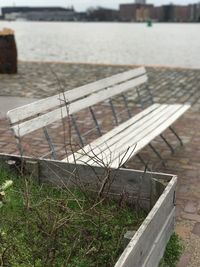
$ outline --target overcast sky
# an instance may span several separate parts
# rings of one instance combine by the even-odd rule
[[[0,7],[5,6],[12,6],[16,5],[16,6],[20,5],[33,6],[60,6],[65,7],[73,5],[77,11],[82,11],[91,6],[102,6],[112,8],[118,8],[119,4],[122,3],[132,3],[135,1],[133,0],[0,0]],[[183,4],[196,3],[200,1],[196,0],[148,0],[147,3],[152,3],[156,5],[158,5],[167,4],[172,2],[178,4]]]

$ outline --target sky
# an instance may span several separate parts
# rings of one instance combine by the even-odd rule
[[[101,6],[111,8],[115,8],[117,9],[120,3],[132,3],[135,1],[133,0],[0,0],[0,7],[5,6],[15,6],[13,5],[20,6],[50,6],[58,6],[67,7],[73,5],[76,10],[79,11],[83,11],[92,6]],[[147,0],[147,3],[151,3],[155,5],[159,5],[168,4],[173,2],[175,4],[184,4],[195,3],[200,2],[200,1],[196,0]]]

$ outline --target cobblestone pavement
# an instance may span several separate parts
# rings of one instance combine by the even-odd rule
[[[76,87],[127,70],[135,66],[117,66],[82,64],[53,63],[25,62],[19,62],[19,71],[17,75],[0,75],[0,95],[32,97],[33,98],[41,98],[56,94],[60,91],[72,89]],[[149,78],[149,86],[154,96],[154,100],[171,103],[176,102],[183,102],[188,100],[192,102],[198,102],[194,109],[200,110],[200,70],[184,69],[158,68],[148,67],[147,70]]]
[[[151,159],[151,165],[152,170],[176,174],[178,175],[177,200],[177,220],[176,231],[183,239],[185,247],[184,253],[177,267],[200,267],[200,166],[200,101],[200,70],[173,69],[159,68],[147,68],[149,77],[149,85],[153,93],[155,101],[171,103],[178,102],[184,103],[188,101],[192,104],[192,108],[174,124],[176,128],[182,137],[184,142],[184,147],[179,147],[174,155],[171,155],[166,147],[159,138],[155,139],[154,144],[162,153],[166,160],[166,167],[162,166],[149,148],[145,148],[141,153],[146,160]],[[31,97],[38,98],[51,95],[57,93],[59,89],[58,83],[54,72],[56,72],[62,85],[65,89],[69,89],[103,77],[129,69],[131,67],[113,66],[79,65],[73,64],[59,64],[53,63],[49,64],[35,63],[19,63],[19,74],[11,76],[4,75],[0,75],[0,95],[26,96]],[[17,153],[15,141],[10,131],[6,120],[3,117],[0,121],[0,153]],[[35,134],[33,144],[42,150],[47,149],[47,144],[41,141],[38,134]],[[135,158],[129,162],[129,167],[142,169],[143,167]],[[170,132],[166,131],[164,136],[169,137],[173,145],[178,141],[172,136]]]

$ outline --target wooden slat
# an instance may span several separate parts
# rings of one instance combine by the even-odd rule
[[[121,133],[122,134],[113,135],[114,140],[110,139],[111,140],[101,138],[100,142],[98,142],[98,138],[94,143],[95,145],[92,143],[84,149],[84,156],[81,157],[80,154],[75,154],[67,159],[72,161],[73,161],[75,156],[77,158],[77,163],[86,163],[90,165],[98,165],[96,159],[98,158],[106,164],[111,163],[110,165],[113,167],[118,167],[120,161],[124,156],[123,162],[125,163],[130,156],[134,156],[136,154],[144,147],[148,144],[156,137],[160,134],[179,118],[190,106],[188,105],[160,105],[165,109],[158,109],[156,116],[143,119]],[[130,147],[133,148],[128,151],[126,150]],[[78,152],[83,154],[83,150]],[[112,132],[113,131],[109,132],[111,137]],[[87,151],[89,147],[90,151]],[[94,157],[94,160],[91,159]],[[135,148],[133,152],[134,146]]]
[[[179,110],[176,109],[181,107],[176,105],[171,105],[163,108],[163,110],[158,111],[158,113],[151,117],[150,116],[145,118],[145,120],[141,120],[137,125],[134,125],[127,130],[124,131],[123,135],[114,137],[113,139],[117,139],[116,140],[113,145],[108,143],[107,147],[109,148],[105,149],[99,149],[104,151],[104,152],[100,157],[102,161],[108,157],[110,153],[113,153],[112,157],[113,159],[117,158],[121,155],[127,151],[128,147],[130,147],[133,149],[135,145],[137,145],[134,150],[133,154],[137,153],[139,148],[138,143],[141,140],[147,137],[153,131],[161,126],[167,122],[164,122],[172,116]],[[87,163],[91,164],[91,160],[87,162]]]
[[[127,152],[126,159],[132,152],[134,156],[138,151],[139,147],[137,143],[155,128],[159,127],[170,116],[177,112],[177,115],[180,116],[189,106],[175,105],[161,105],[156,107],[158,108],[149,114],[149,116],[141,117],[139,121],[135,121],[131,119],[128,122],[132,122],[134,123],[129,123],[128,127],[123,127],[123,125],[127,126],[127,121],[123,124],[110,131],[107,135],[103,136],[96,140],[73,155],[68,158],[69,162],[73,162],[75,156],[78,162],[87,162],[88,164],[92,164],[92,160],[91,158],[95,155],[104,160],[107,156],[109,160],[112,153],[112,159],[114,160],[117,154],[118,160],[120,155],[124,156],[123,152],[126,152],[129,146],[133,147],[137,144],[134,153],[130,150],[128,154]],[[67,159],[64,160],[67,161]]]
[[[114,87],[103,90],[100,92],[90,95],[87,97],[83,99],[77,101],[70,104],[69,107],[62,107],[30,120],[14,126],[12,128],[14,132],[17,137],[21,137],[35,130],[39,129],[48,125],[58,120],[60,120],[64,118],[69,115],[79,111],[90,106],[98,103],[108,98],[126,91],[131,89],[134,87],[146,82],[147,81],[147,77],[145,76],[141,76],[143,77],[136,78],[125,83],[118,85]]]
[[[86,162],[91,165],[92,159],[88,157],[91,156],[95,155],[103,160],[108,157],[112,154],[112,157],[117,156],[114,154],[120,155],[122,151],[126,150],[131,142],[136,144],[138,140],[138,139],[142,138],[145,134],[146,129],[150,127],[156,127],[160,118],[165,115],[168,110],[166,105],[160,105],[159,108],[150,113],[146,116],[142,118],[142,119],[131,125],[127,128],[124,128],[121,132],[117,132],[115,136],[114,134],[111,139],[107,140],[105,139],[103,143],[99,144],[96,148],[91,144],[91,153],[88,153],[82,157],[81,156],[81,161]]]
[[[138,143],[150,133],[162,123],[164,117],[166,120],[166,115],[169,111],[169,107],[165,106],[164,106],[163,110],[158,110],[157,114],[153,114],[155,116],[147,118],[149,117],[147,116],[144,121],[143,119],[134,125],[129,128],[130,129],[124,131],[123,136],[120,136],[122,137],[118,139],[118,135],[116,136],[118,140],[112,145],[108,145],[106,149],[98,149],[104,153],[95,153],[100,160],[106,164],[110,164],[111,166],[115,161],[119,165],[121,159],[125,156],[126,160],[132,155],[133,157],[138,151],[138,147],[139,149]],[[95,164],[95,160],[91,159],[88,154],[88,158],[87,156],[84,158],[79,159],[83,162],[87,162],[87,164],[92,165],[97,164]],[[175,112],[175,106],[174,108],[170,107],[170,112],[169,116]],[[112,160],[110,159],[112,156]]]
[[[158,136],[165,130],[175,122],[190,106],[184,106],[184,107],[168,119],[162,124],[157,128],[156,128],[150,133],[138,142],[137,145],[136,150],[137,148],[137,153],[147,145]],[[122,164],[126,162],[129,158],[127,154],[125,157],[126,152],[125,152],[120,155],[123,160]],[[116,159],[112,162],[111,166],[114,168],[117,168],[119,160],[117,159]],[[135,152],[134,155],[136,154]]]
[[[118,133],[118,132],[123,131],[124,128],[128,128],[131,125],[135,123],[148,114],[152,112],[158,108],[161,105],[156,103],[144,110],[137,114],[133,117],[122,124],[121,124],[110,131],[97,139],[90,144],[85,146],[84,149],[84,153],[89,153],[91,150],[91,146],[94,148],[99,146],[99,144],[101,144],[105,143],[105,140],[108,140]],[[73,155],[71,155],[67,158],[62,160],[68,162],[73,162]],[[82,149],[78,151],[76,156],[77,158],[81,157],[82,151],[83,153]]]
[[[93,189],[99,189],[102,182],[108,173],[108,169],[96,167],[91,168],[90,166],[73,164],[55,160],[41,159],[4,154],[0,154],[0,164],[10,164],[10,162],[15,163],[18,171],[21,165],[26,168],[28,164],[38,165],[38,177],[41,183],[45,182],[61,186],[64,184],[69,187],[75,185],[77,182],[80,186],[80,181],[87,186],[93,185]],[[148,196],[149,200],[151,196],[151,192],[150,188],[152,183],[151,178],[159,179],[163,180],[170,181],[173,176],[168,174],[160,173],[153,173],[141,171],[124,169],[115,170],[115,169],[109,170],[110,179],[113,183],[109,191],[120,195],[124,191],[128,193],[131,197],[135,193],[135,189],[139,190],[137,189],[139,184],[143,193]],[[141,177],[142,179],[142,185],[141,182]],[[32,172],[32,167],[30,171]]]
[[[146,259],[142,267],[153,267],[158,266],[158,264],[162,258],[164,254],[166,248],[166,244],[167,244],[171,236],[174,232],[175,224],[176,208],[174,207],[168,217],[166,213],[166,220],[164,224],[160,230],[160,232],[158,235],[158,236],[154,242],[148,255],[146,255]]]
[[[118,74],[112,76],[95,82],[90,83],[85,85],[56,95],[51,97],[46,98],[18,108],[12,110],[7,113],[7,115],[11,123],[15,123],[19,121],[23,120],[27,118],[43,112],[61,105],[65,103],[65,101],[70,102],[74,101],[85,96],[103,89],[128,80],[133,79],[146,74],[146,69],[143,67],[131,70]]]
[[[174,198],[174,194],[177,180],[175,176],[169,183],[165,190],[141,226],[136,233],[114,267],[133,267],[131,266],[138,267],[153,267],[149,261],[150,265],[146,265],[147,258],[150,258],[151,249],[157,240],[158,235],[165,235],[165,232],[162,231],[166,221],[172,217],[174,213],[174,204],[173,202]],[[154,267],[158,265],[160,259],[158,258]],[[163,252],[163,246],[157,248]],[[173,228],[173,224],[171,224],[172,228],[170,230],[170,234]]]
[[[174,194],[177,181],[177,177],[172,175],[162,174],[124,169],[116,170],[110,168],[109,173],[110,178],[113,182],[109,188],[109,192],[121,196],[121,193],[127,192],[131,199],[135,197],[134,193],[140,189],[140,196],[143,196],[147,197],[147,201],[150,202],[152,177],[159,180],[169,182],[163,193],[158,200],[126,248],[116,264],[115,267],[153,267],[157,266],[163,251],[166,243],[162,241],[167,239],[174,228],[172,223],[174,211]],[[47,182],[59,186],[67,186],[68,188],[81,183],[81,186],[85,185],[85,189],[92,184],[95,191],[99,190],[99,187],[107,174],[108,169],[102,168],[71,164],[59,161],[49,160],[44,160],[32,158],[27,158],[19,156],[0,154],[0,164],[6,164],[10,167],[10,162],[14,162],[17,169],[23,167],[28,174],[30,172],[32,178],[32,168],[30,168],[31,164],[37,168],[41,183]],[[144,203],[140,197],[140,204],[142,208],[146,210],[147,205],[143,206]],[[14,169],[13,164],[11,169]]]

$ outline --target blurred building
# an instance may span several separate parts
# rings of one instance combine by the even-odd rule
[[[6,7],[2,8],[2,18],[8,20],[15,20],[50,21],[112,21],[143,22],[149,20],[160,22],[200,22],[200,2],[196,4],[184,5],[174,5],[172,4],[160,6],[155,6],[151,4],[146,4],[146,0],[135,0],[135,3],[123,4],[119,5],[119,10],[115,10],[101,7],[93,8],[88,9],[87,12],[76,12],[73,7],[69,8],[53,7]]]
[[[153,8],[151,14],[151,18],[153,21],[160,22],[164,21],[164,10],[163,6],[157,6]]]
[[[196,3],[198,4],[193,4],[189,5],[189,21],[192,22],[200,22],[200,3]]]
[[[169,4],[171,5],[164,5],[163,8],[163,20],[160,21],[171,22],[188,22],[189,20],[189,6],[184,6]]]
[[[120,20],[123,21],[128,21],[141,22],[146,21],[152,17],[153,11],[154,6],[150,4],[138,4],[134,3],[136,4],[121,4],[120,7]]]
[[[57,7],[3,7],[2,10],[2,14],[4,19],[7,20],[16,20],[21,19],[25,20],[42,21],[71,21],[76,20],[76,13],[73,8],[68,8],[68,9]]]
[[[154,21],[161,22],[200,22],[200,3],[196,4],[188,5],[176,5],[172,4],[160,6],[156,6],[149,4],[142,4],[140,3],[144,1],[137,1],[137,3],[129,4],[121,4],[120,7],[120,20],[122,21],[126,21],[141,22],[146,21],[150,19]]]

